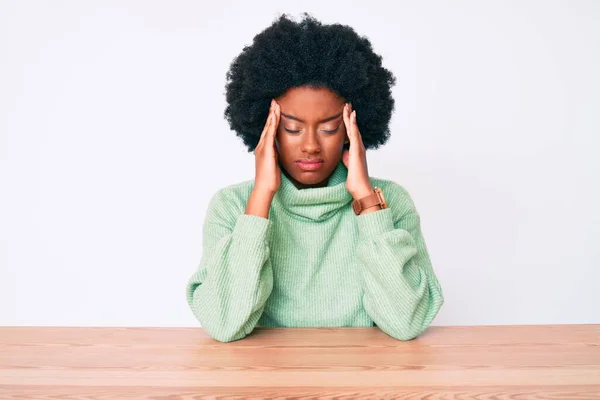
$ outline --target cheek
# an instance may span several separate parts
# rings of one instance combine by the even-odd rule
[[[290,141],[288,136],[282,133],[278,132],[275,138],[275,145],[278,152],[279,156],[286,157],[294,152],[289,151],[296,145]]]
[[[282,149],[287,149],[298,146],[301,142],[300,136],[294,136],[280,130],[279,129],[276,135],[276,139]]]
[[[344,148],[344,142],[346,137],[345,133],[339,133],[333,137],[325,138],[321,141],[323,151],[324,151],[330,154],[330,156],[341,154]]]

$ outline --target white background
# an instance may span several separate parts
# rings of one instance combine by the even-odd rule
[[[370,175],[397,181],[411,193],[421,215],[424,235],[447,300],[433,325],[580,323],[600,323],[600,186],[598,153],[600,149],[600,1],[324,2],[255,1],[250,2],[144,1],[12,1],[0,1],[0,325],[198,326],[185,300],[185,284],[201,259],[201,227],[210,197],[218,188],[253,177],[254,160],[223,119],[225,74],[232,59],[283,11],[297,17],[306,10],[325,23],[340,22],[369,37],[398,81],[395,87],[396,111],[391,122],[392,137],[386,146],[368,154]]]

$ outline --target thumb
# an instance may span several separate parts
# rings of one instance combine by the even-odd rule
[[[342,156],[342,161],[346,167],[347,168],[348,168],[349,154],[349,150],[344,150]]]

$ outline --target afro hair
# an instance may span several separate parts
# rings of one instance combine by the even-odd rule
[[[352,104],[360,117],[358,123],[365,149],[376,149],[390,138],[389,123],[394,106],[391,90],[396,78],[390,71],[382,67],[382,57],[374,52],[368,38],[359,36],[350,26],[338,24],[325,25],[305,12],[300,22],[295,22],[283,14],[267,28],[255,36],[251,45],[244,47],[242,51],[233,61],[227,74],[225,119],[251,152],[257,145],[268,115],[271,99],[278,97],[292,87],[307,86],[318,88],[326,87]]]

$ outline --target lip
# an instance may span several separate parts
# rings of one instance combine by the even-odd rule
[[[296,163],[302,170],[309,171],[313,171],[319,169],[324,163],[324,161],[315,159],[316,160],[297,160]]]

